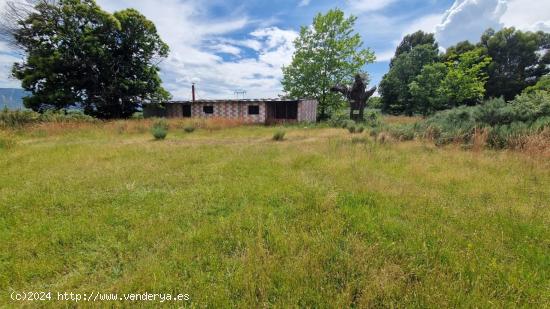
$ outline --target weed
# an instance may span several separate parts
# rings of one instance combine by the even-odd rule
[[[153,125],[151,129],[152,134],[156,140],[164,140],[168,134],[168,130],[169,126],[167,122],[166,121],[161,119],[162,120],[157,120]]]
[[[273,135],[272,139],[275,141],[283,141],[285,138],[286,132],[282,130],[277,130]]]

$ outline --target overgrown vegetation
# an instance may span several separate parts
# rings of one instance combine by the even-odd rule
[[[444,110],[464,105],[474,105],[482,103],[484,98],[501,97],[508,101],[513,99],[525,89],[540,90],[547,88],[548,82],[544,76],[550,72],[550,34],[542,32],[523,32],[510,27],[496,32],[490,28],[482,36],[480,42],[474,45],[467,41],[448,48],[446,54],[439,54],[438,46],[433,35],[420,31],[406,36],[398,48],[391,62],[389,72],[383,77],[380,86],[382,108],[385,113],[411,115],[417,114],[430,115],[437,111]],[[538,86],[533,86],[538,82]]]
[[[550,165],[547,159],[520,153],[487,150],[477,153],[453,147],[437,148],[422,142],[393,143],[382,134],[376,143],[365,134],[351,136],[343,128],[286,127],[286,143],[272,143],[273,127],[253,126],[221,128],[211,120],[168,120],[171,143],[154,143],[148,131],[140,132],[138,128],[151,126],[154,120],[113,121],[69,127],[44,136],[37,133],[59,125],[47,122],[18,133],[16,147],[0,153],[0,291],[47,290],[86,293],[93,291],[112,293],[189,293],[191,301],[175,305],[193,307],[305,307],[318,308],[421,307],[425,308],[482,307],[546,307],[550,301],[547,289],[550,276],[548,248],[550,211]],[[8,297],[0,297],[0,307],[37,306],[36,302],[13,303]],[[142,306],[143,302],[98,302],[97,306]],[[44,307],[79,306],[83,303],[40,302]],[[192,122],[202,129],[189,136],[182,129]],[[387,123],[407,123],[409,118],[387,118]],[[166,304],[149,303],[152,307]]]
[[[509,103],[501,99],[495,99],[489,100],[480,105],[468,107],[464,106],[437,113],[423,121],[413,124],[390,126],[386,129],[393,137],[402,140],[409,140],[417,136],[432,139],[439,145],[458,143],[469,145],[476,143],[483,143],[490,147],[499,149],[506,148],[524,148],[535,136],[541,148],[550,148],[550,93],[543,91],[525,92]]]
[[[50,110],[43,113],[39,113],[28,110],[18,110],[12,111],[5,108],[0,111],[0,128],[9,129],[20,129],[27,125],[49,122],[55,122],[59,123],[64,122],[87,122],[91,123],[98,122],[98,120],[90,116],[88,116],[77,110],[66,110],[54,111]]]

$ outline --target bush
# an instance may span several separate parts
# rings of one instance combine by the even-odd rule
[[[286,133],[286,132],[282,130],[277,130],[279,131],[275,132],[272,138],[275,141],[283,141],[285,137]]]
[[[347,126],[347,128],[349,132],[349,133],[354,134],[356,131],[356,126],[354,125],[350,125],[352,126]]]
[[[367,109],[366,111],[365,109],[364,119],[366,126],[371,127],[378,127],[382,125],[383,124],[382,117],[382,116],[379,110],[373,109]]]
[[[355,122],[355,121],[348,119],[344,121],[343,120],[342,127],[344,129],[348,128],[349,129],[350,127],[354,127],[356,123]]]
[[[411,128],[401,127],[394,128],[390,131],[393,136],[400,139],[411,139],[411,132],[434,140],[438,146],[454,142],[469,144],[474,142],[475,133],[482,129],[488,131],[487,145],[493,148],[512,148],[521,147],[520,140],[524,140],[526,136],[537,134],[550,127],[550,93],[542,91],[535,91],[519,95],[508,104],[502,99],[491,99],[480,105],[469,107],[464,106],[445,111],[439,112]]]
[[[331,117],[328,121],[328,124],[332,127],[338,128],[339,127],[344,127],[346,121],[349,121],[349,115],[346,110],[341,109],[333,113]]]
[[[365,129],[363,126],[358,126],[355,131],[357,132],[355,133],[363,133]]]
[[[62,110],[56,111],[50,110],[41,114],[30,110],[21,110],[11,111],[5,108],[0,113],[0,127],[3,128],[19,129],[26,125],[35,123],[48,122],[97,122],[98,120],[90,116],[86,115],[82,112],[78,110]]]
[[[0,113],[0,128],[8,128],[15,129],[20,128],[28,124],[38,122],[40,118],[40,114],[32,111],[26,110],[21,110],[11,111],[4,107]]]
[[[153,125],[151,130],[152,134],[156,140],[161,140],[165,139],[168,133],[168,125],[166,121],[164,120],[157,120]]]
[[[143,112],[134,112],[136,113],[132,114],[131,119],[138,120],[144,119],[144,115]]]
[[[401,141],[406,141],[413,140],[415,135],[415,127],[412,125],[401,125],[399,126],[391,127],[388,129],[388,133],[395,139]]]
[[[184,131],[187,133],[193,133],[195,131],[195,127],[191,125],[186,126],[184,127]]]

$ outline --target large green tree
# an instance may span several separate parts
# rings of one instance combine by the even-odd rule
[[[487,30],[483,35],[481,39],[480,46],[486,48],[488,54],[493,60],[488,69],[489,73],[489,77],[486,88],[486,97],[503,97],[507,100],[510,100],[520,93],[527,87],[534,85],[541,77],[550,72],[550,34],[541,32],[524,32],[511,28],[506,28],[496,32],[491,29]]]
[[[410,91],[409,84],[414,81],[415,77],[421,73],[423,66],[435,63],[438,59],[438,53],[437,46],[430,44],[424,44],[413,47],[409,52],[403,52],[393,59],[389,72],[385,74],[380,84],[379,90],[382,100],[382,111],[393,114],[402,114],[413,115],[417,110],[412,95]]]
[[[336,110],[340,108],[344,102],[341,95],[331,92],[330,88],[338,84],[351,84],[355,73],[364,73],[363,69],[366,64],[371,63],[375,60],[374,54],[370,49],[362,47],[363,43],[359,34],[353,28],[357,17],[351,16],[346,18],[342,10],[334,9],[324,14],[319,14],[315,17],[311,26],[302,27],[299,36],[294,42],[296,50],[293,56],[292,63],[288,66],[283,68],[283,74],[282,85],[287,95],[293,97],[309,97],[317,99],[319,103],[318,114],[319,119],[326,119]]]
[[[414,33],[406,35],[396,49],[394,56],[390,64],[391,67],[395,59],[402,54],[411,52],[415,47],[423,45],[428,45],[434,50],[438,50],[439,47],[436,41],[433,33],[427,33],[420,30]]]
[[[15,64],[12,71],[14,76],[22,81],[23,88],[33,94],[24,99],[25,106],[34,110],[59,109],[75,106],[83,108],[86,113],[103,118],[121,118],[128,117],[137,110],[143,102],[164,100],[170,96],[160,85],[158,61],[168,55],[168,47],[160,38],[153,23],[149,21],[137,11],[131,9],[110,14],[104,11],[92,0],[68,0],[48,1],[35,1],[33,9],[17,20],[11,32],[17,45],[23,48],[26,55],[25,62]]]
[[[473,105],[478,103],[483,99],[485,91],[485,84],[487,80],[487,76],[485,69],[491,61],[491,58],[487,56],[482,48],[478,48],[465,52],[456,57],[452,57],[445,63],[438,62],[424,66],[420,72],[409,85],[409,89],[412,97],[411,99],[415,113],[419,113],[424,115],[428,115],[436,111],[452,108],[462,105]]]

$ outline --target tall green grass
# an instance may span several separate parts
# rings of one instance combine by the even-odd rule
[[[381,144],[351,136],[342,128],[286,128],[286,142],[272,143],[273,128],[247,126],[213,130],[201,129],[192,134],[172,129],[169,143],[152,142],[149,132],[137,130],[144,122],[131,120],[121,134],[116,129],[119,123],[65,129],[40,138],[32,130],[19,133],[17,146],[0,154],[0,307],[33,306],[79,306],[83,304],[12,302],[7,291],[35,291],[188,293],[192,300],[182,306],[209,307],[525,307],[547,308],[549,279],[550,168],[548,161],[514,152],[485,151],[478,153],[451,148],[437,148],[418,142]],[[152,303],[93,303],[97,306],[159,306]]]

